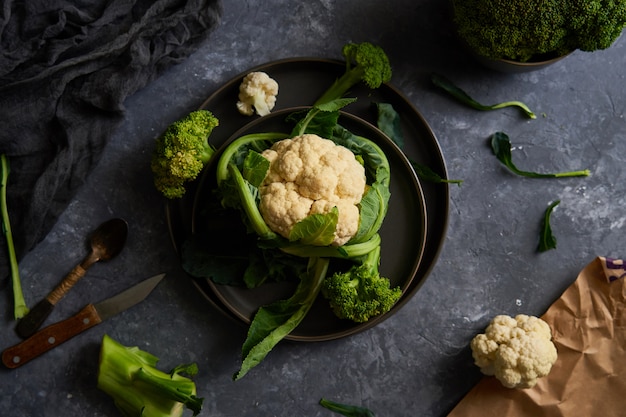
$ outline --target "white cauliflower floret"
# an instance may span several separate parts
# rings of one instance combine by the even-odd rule
[[[514,318],[506,315],[497,315],[487,327],[484,334],[479,334],[473,338],[470,345],[475,363],[485,375],[493,375],[505,386],[509,388],[529,388],[534,386],[540,378],[548,375],[557,358],[557,351],[552,339],[550,327],[546,322],[537,317],[525,315],[518,315]]]
[[[357,161],[354,154],[347,148],[337,145],[333,141],[311,134],[305,134],[294,138],[279,141],[261,154],[270,161],[270,167],[263,183],[260,188],[260,210],[264,219],[271,229],[287,238],[294,225],[311,214],[325,214],[337,207],[339,214],[333,245],[343,245],[357,232],[359,223],[359,211],[358,206],[365,190],[366,182],[364,167]]]
[[[279,88],[278,83],[267,74],[263,72],[251,72],[244,77],[239,88],[239,100],[236,105],[239,113],[250,116],[256,111],[257,115],[264,116],[269,114],[275,105]]]

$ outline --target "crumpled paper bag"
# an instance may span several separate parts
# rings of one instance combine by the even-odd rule
[[[558,354],[558,358],[549,375],[539,380],[536,386],[526,389],[511,389],[503,387],[495,377],[485,377],[461,400],[447,417],[497,417],[530,416],[534,417],[617,416],[626,416],[626,266],[623,260],[598,257],[582,270],[576,280],[548,310],[542,317],[551,327]]]

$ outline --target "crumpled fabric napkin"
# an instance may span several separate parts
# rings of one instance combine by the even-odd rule
[[[222,11],[221,0],[2,0],[0,14],[0,151],[8,156],[11,168],[7,197],[17,255],[21,257],[44,238],[99,159],[109,137],[123,119],[124,100],[173,65],[182,61],[200,46],[220,22]],[[6,239],[0,238],[0,279],[8,274]]]

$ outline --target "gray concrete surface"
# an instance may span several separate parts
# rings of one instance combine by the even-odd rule
[[[469,57],[450,30],[444,2],[431,0],[357,1],[314,0],[307,2],[226,0],[223,24],[197,53],[130,98],[126,104],[126,120],[106,150],[103,159],[47,238],[21,262],[25,295],[31,305],[45,295],[85,253],[84,238],[101,220],[121,216],[129,221],[130,233],[126,249],[116,260],[95,266],[54,311],[48,323],[68,317],[88,302],[97,301],[155,273],[168,272],[168,277],[144,303],[94,328],[17,370],[0,369],[0,416],[118,416],[111,399],[96,388],[99,344],[105,332],[126,345],[136,345],[160,357],[163,369],[194,360],[199,364],[198,393],[205,398],[203,416],[289,417],[333,415],[316,403],[322,396],[368,407],[381,417],[445,416],[482,376],[472,362],[468,342],[495,314],[542,314],[576,277],[578,272],[596,256],[625,257],[623,242],[626,217],[626,77],[626,38],[622,38],[608,50],[591,53],[577,52],[549,68],[525,74],[501,74],[482,67]],[[196,289],[181,268],[170,242],[162,200],[152,187],[149,161],[155,137],[170,123],[200,105],[208,95],[233,76],[263,62],[295,56],[338,58],[344,42],[365,40],[379,44],[388,52],[394,71],[392,82],[426,118],[438,138],[451,178],[464,180],[462,187],[450,186],[449,227],[439,259],[422,288],[398,313],[375,328],[347,338],[321,343],[281,342],[260,366],[236,383],[230,377],[237,370],[246,329],[216,311]],[[428,75],[434,71],[447,75],[480,101],[491,103],[516,98],[529,104],[539,116],[535,121],[523,118],[515,108],[483,113],[460,105],[432,87]],[[486,139],[497,130],[508,132],[514,147],[514,159],[522,168],[547,172],[590,168],[591,177],[550,180],[525,179],[511,174],[493,157]],[[558,198],[562,201],[551,218],[558,249],[543,253],[536,252],[540,221],[547,205]],[[0,348],[19,342],[11,317],[1,318]],[[0,298],[1,311],[8,311],[9,291]]]

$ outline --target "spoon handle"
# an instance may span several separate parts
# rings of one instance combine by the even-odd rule
[[[86,270],[80,265],[75,266],[57,286],[56,288],[49,293],[46,297],[50,304],[55,305],[60,299],[64,297],[67,292],[86,274]]]
[[[80,264],[74,267],[55,289],[50,292],[47,296],[33,307],[17,324],[15,330],[18,335],[23,338],[27,338],[34,334],[41,326],[46,319],[50,314],[56,304],[78,280],[85,275],[86,271]]]

